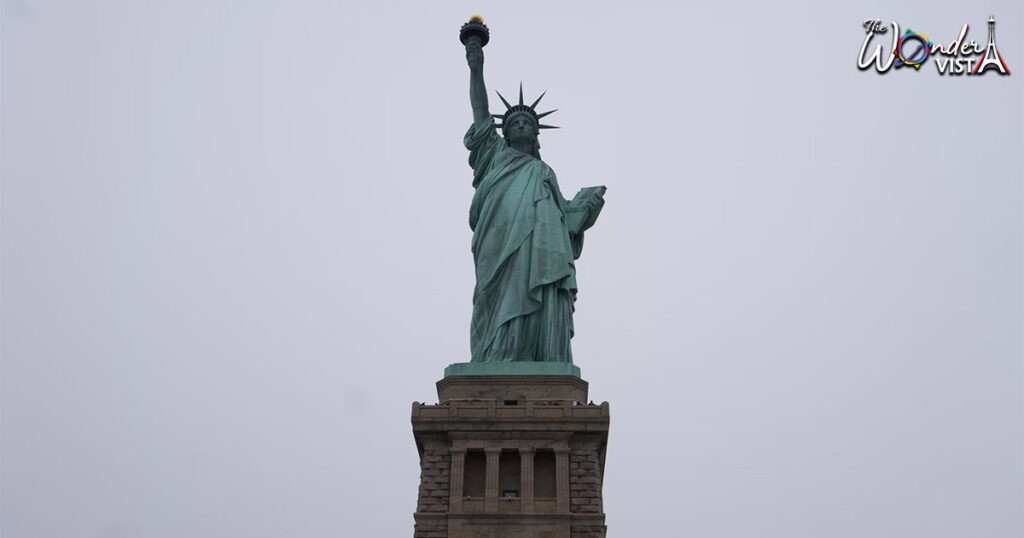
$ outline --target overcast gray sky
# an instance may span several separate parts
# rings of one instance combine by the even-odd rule
[[[608,202],[580,260],[574,355],[596,401],[611,402],[612,420],[604,492],[611,537],[1016,538],[1024,535],[1022,308],[1024,6],[1019,1],[685,2],[414,2],[376,5],[306,0],[282,2],[183,0],[173,2],[4,0],[2,7],[2,538],[411,537],[419,471],[409,420],[411,401],[436,401],[434,386],[447,363],[467,361],[473,273],[467,215],[473,188],[461,138],[469,124],[468,71],[456,32],[471,13],[482,13],[493,32],[485,67],[489,89],[545,96],[559,130],[542,133],[543,154],[569,197],[584,185],[606,184]],[[932,65],[881,75],[855,67],[865,19],[895,20],[946,44],[969,22],[969,38],[985,42],[988,15],[996,15],[999,48],[1012,76],[944,77]]]

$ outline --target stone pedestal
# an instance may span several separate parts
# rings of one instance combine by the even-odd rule
[[[578,369],[568,375],[535,375],[513,371],[511,375],[495,375],[489,370],[466,374],[464,369],[453,375],[449,366],[449,375],[437,383],[439,405],[412,404],[412,425],[421,465],[421,482],[415,520],[414,538],[604,538],[606,533],[602,496],[603,474],[609,424],[609,403],[588,404],[588,384],[578,377]]]

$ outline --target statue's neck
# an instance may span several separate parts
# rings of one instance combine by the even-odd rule
[[[532,142],[509,142],[510,147],[519,151],[525,154],[530,155],[536,157],[533,153],[533,146]]]

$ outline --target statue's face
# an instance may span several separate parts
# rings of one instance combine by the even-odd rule
[[[504,127],[505,138],[511,142],[531,142],[535,141],[539,132],[536,124],[527,114],[516,114]]]

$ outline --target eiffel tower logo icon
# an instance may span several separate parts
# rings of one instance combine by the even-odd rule
[[[984,56],[978,63],[971,74],[982,74],[990,67],[997,69],[1003,75],[1009,74],[1009,70],[998,51],[996,47],[995,38],[995,17],[990,15],[989,22],[989,41]]]

